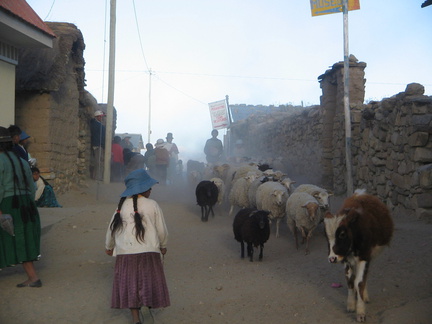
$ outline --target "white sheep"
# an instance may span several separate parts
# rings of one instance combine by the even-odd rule
[[[291,194],[294,192],[295,188],[294,187],[294,183],[295,185],[296,181],[289,179],[291,178],[286,177],[280,181],[282,185],[283,185],[288,189],[288,193]]]
[[[256,197],[256,202],[258,210],[265,210],[270,212],[269,219],[272,220],[276,220],[276,237],[279,237],[279,224],[281,219],[285,216],[286,206],[286,202],[288,198],[288,189],[279,182],[268,181],[259,186],[257,190]]]
[[[237,181],[236,180],[244,177],[250,173],[250,172],[254,172],[257,176],[261,176],[262,172],[259,170],[257,165],[253,164],[246,164],[244,165],[236,166],[232,168],[232,175],[231,173],[232,180],[231,182]]]
[[[332,192],[312,184],[302,184],[296,188],[294,192],[306,192],[313,196],[319,203],[321,208],[325,209],[329,209],[329,197],[333,195],[333,193]]]
[[[222,204],[224,200],[225,190],[225,185],[222,179],[215,177],[213,178],[211,178],[210,181],[214,182],[218,189],[218,198],[217,202],[220,206]]]
[[[249,207],[252,208],[256,208],[256,193],[259,186],[268,181],[272,181],[272,179],[266,176],[261,176],[254,180],[249,187],[248,191]]]
[[[256,178],[255,172],[250,172],[245,176],[236,180],[233,184],[229,194],[229,200],[231,207],[229,213],[231,217],[235,205],[241,208],[245,208],[249,207],[248,191],[251,184]]]
[[[322,212],[318,201],[313,196],[306,192],[294,192],[288,199],[286,203],[287,224],[295,238],[296,248],[298,249],[297,229],[301,232],[303,245],[306,240],[306,247],[305,254],[309,254],[309,240],[314,230],[318,225],[322,218]]]

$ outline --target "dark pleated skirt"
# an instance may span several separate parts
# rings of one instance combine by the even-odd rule
[[[169,293],[164,273],[160,253],[141,253],[139,254],[117,255],[115,267],[111,305],[112,308],[139,308],[143,306],[154,308],[162,308],[170,305]]]
[[[15,236],[12,236],[0,227],[0,268],[11,266],[24,262],[37,260],[40,256],[40,249],[41,227],[39,215],[34,201],[27,195],[16,196],[19,204],[18,208],[13,208],[13,197],[7,197],[2,200],[0,204],[0,209],[3,214],[10,214],[13,220]]]

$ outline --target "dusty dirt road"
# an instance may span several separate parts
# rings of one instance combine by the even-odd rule
[[[226,208],[216,207],[216,216],[205,223],[200,222],[200,209],[195,204],[194,193],[186,188],[164,187],[156,185],[151,196],[159,202],[164,212],[170,234],[168,249],[164,262],[171,298],[172,306],[155,312],[156,323],[166,324],[217,323],[269,323],[276,324],[299,323],[355,323],[355,315],[346,311],[346,287],[342,265],[335,265],[327,263],[327,247],[322,226],[317,229],[310,245],[311,254],[305,256],[303,245],[298,251],[284,221],[281,227],[281,237],[275,239],[273,226],[270,239],[265,246],[263,262],[251,262],[240,258],[240,244],[234,240],[232,232],[232,218],[228,217]],[[43,226],[42,259],[35,264],[43,283],[43,288],[15,288],[16,284],[25,279],[21,266],[4,269],[0,272],[0,324],[33,323],[105,323],[112,324],[131,323],[129,311],[109,309],[114,259],[104,254],[104,237],[108,223],[124,187],[121,183],[108,185],[89,182],[89,188],[76,189],[58,198],[63,208],[40,208]],[[372,264],[368,280],[371,302],[367,307],[367,323],[402,324],[410,323],[421,324],[432,323],[432,225],[395,214],[395,231],[392,245]],[[331,209],[338,209],[341,199],[334,199]],[[341,283],[343,288],[332,288],[331,283]]]

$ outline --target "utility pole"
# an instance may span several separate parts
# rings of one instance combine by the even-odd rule
[[[108,87],[107,110],[107,119],[106,126],[105,147],[104,172],[104,183],[109,185],[110,181],[110,176],[111,172],[110,168],[111,156],[112,134],[113,126],[113,113],[114,91],[115,69],[115,42],[116,20],[116,0],[110,0],[110,40],[109,63],[109,72]]]
[[[343,0],[343,13],[344,55],[344,100],[345,132],[345,142],[346,164],[347,195],[350,196],[353,194],[352,163],[351,144],[351,116],[350,111],[349,88],[349,50],[348,27],[348,0]]]

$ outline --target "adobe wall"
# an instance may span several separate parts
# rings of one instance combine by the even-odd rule
[[[432,221],[432,97],[425,96],[423,86],[414,83],[407,86],[406,91],[378,102],[374,102],[364,105],[364,70],[367,64],[357,61],[352,55],[350,61],[350,100],[352,131],[352,141],[351,145],[354,188],[365,188],[370,193],[379,196],[391,209],[401,213]],[[344,194],[346,190],[345,137],[345,126],[343,107],[343,63],[339,62],[319,77],[322,90],[321,105],[305,108],[303,112],[294,114],[281,113],[263,116],[254,116],[232,126],[231,132],[244,139],[249,155],[261,159],[280,157],[289,176],[302,179],[334,191],[337,194]]]
[[[68,191],[73,184],[83,184],[89,174],[90,137],[89,122],[93,115],[93,111],[97,109],[97,101],[84,89],[85,81],[83,52],[85,47],[82,35],[75,25],[66,23],[47,23],[57,36],[53,45],[53,49],[29,49],[20,51],[19,62],[17,69],[16,104],[16,123],[31,136],[30,154],[38,160],[37,165],[41,172],[53,186],[56,192],[61,193]]]

